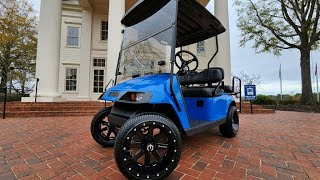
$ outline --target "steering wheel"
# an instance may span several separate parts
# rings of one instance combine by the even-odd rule
[[[193,62],[197,63],[196,64],[195,68],[190,71],[195,71],[198,67],[199,64],[198,59],[194,54],[189,51],[185,50],[180,50],[182,51],[177,52],[175,56],[176,56],[175,64],[179,69],[180,72],[184,71],[186,67],[187,67],[190,72],[189,64],[191,64]],[[192,59],[190,60],[184,60],[183,57],[183,53],[185,53],[192,56]],[[178,63],[177,62],[177,57],[179,58],[181,62],[181,66],[180,67]]]

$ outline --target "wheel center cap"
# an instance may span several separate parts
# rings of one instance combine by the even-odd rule
[[[154,151],[155,148],[154,145],[150,144],[147,146],[147,151],[151,152]]]

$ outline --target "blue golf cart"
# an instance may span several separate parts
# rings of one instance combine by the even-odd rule
[[[178,164],[182,152],[181,135],[191,136],[206,131],[211,128],[219,126],[221,134],[226,137],[235,137],[239,129],[239,111],[233,97],[242,91],[235,92],[235,81],[241,84],[241,80],[233,77],[233,86],[224,85],[224,70],[219,67],[211,67],[212,62],[218,51],[218,47],[211,59],[208,59],[207,67],[201,70],[198,69],[200,63],[196,55],[185,49],[190,45],[211,38],[216,37],[217,48],[218,46],[217,36],[226,31],[221,23],[204,7],[195,0],[140,0],[126,13],[121,22],[125,27],[122,44],[117,66],[114,86],[106,90],[99,99],[113,102],[113,106],[101,109],[94,117],[91,124],[91,133],[95,141],[103,146],[114,147],[115,161],[120,171],[129,179],[163,179],[171,174]]]

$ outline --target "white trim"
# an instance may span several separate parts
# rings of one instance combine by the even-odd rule
[[[82,23],[78,22],[66,21],[63,22],[68,26],[69,25],[67,24],[76,25],[80,27],[81,27]],[[63,17],[67,17],[69,16],[65,16]],[[72,17],[71,15],[70,17]]]

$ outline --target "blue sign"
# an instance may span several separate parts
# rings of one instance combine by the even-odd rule
[[[245,96],[245,100],[256,100],[256,85],[244,85]]]

